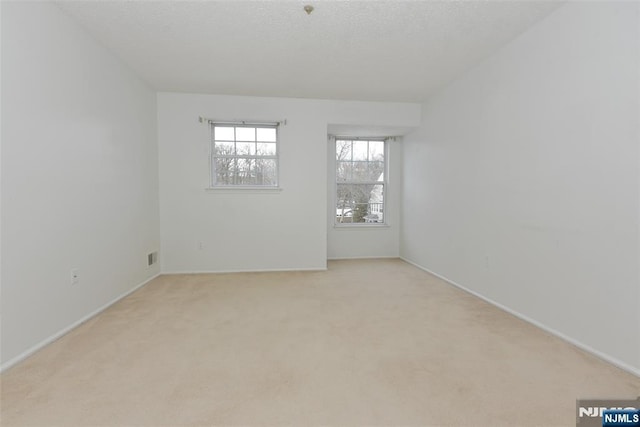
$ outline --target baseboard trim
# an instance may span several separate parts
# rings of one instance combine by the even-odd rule
[[[236,270],[163,270],[161,275],[178,275],[185,274],[183,275],[196,274],[220,274],[243,273],[263,273],[286,272],[300,272],[327,271],[326,267],[322,268],[293,268],[271,269],[258,269]]]
[[[587,352],[599,358],[604,361],[613,365],[640,378],[640,369],[621,361],[616,358],[601,352],[538,321],[520,313],[477,292],[470,289],[451,280],[444,276],[434,272],[406,258],[401,256],[400,259],[434,276],[439,278],[452,285],[502,310],[555,336],[582,350]]]
[[[332,257],[328,258],[329,261],[348,260],[360,260],[379,259],[402,259],[398,256],[367,256],[361,257],[363,256],[360,256],[356,257]]]
[[[19,363],[35,353],[68,333],[79,326],[102,312],[122,299],[131,294],[162,274],[160,272],[120,295],[114,299],[68,326],[37,344],[15,357],[0,365],[0,374]]]

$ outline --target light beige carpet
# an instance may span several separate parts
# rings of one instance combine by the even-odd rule
[[[640,392],[640,380],[399,260],[331,261],[328,272],[306,272],[162,276],[2,375],[1,425],[117,426],[206,425],[286,425],[575,426],[575,398],[635,398]]]

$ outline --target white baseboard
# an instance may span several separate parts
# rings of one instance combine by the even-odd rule
[[[369,256],[347,257],[332,257],[328,258],[329,261],[346,260],[358,260],[379,259],[400,259],[400,257],[396,255],[397,256]]]
[[[401,256],[400,259],[434,276],[439,278],[452,285],[510,314],[535,326],[573,345],[578,348],[587,352],[609,363],[634,375],[640,377],[640,369],[621,361],[614,357],[599,351],[581,342],[539,322],[514,310],[463,286],[408,259]]]
[[[325,267],[323,268],[285,268],[267,269],[225,270],[172,270],[162,271],[162,275],[197,274],[218,274],[241,273],[261,273],[284,272],[300,272],[307,271],[311,272],[316,271],[325,271],[328,269]]]
[[[129,290],[125,292],[109,302],[70,325],[66,327],[37,344],[15,357],[4,363],[0,367],[0,372],[3,372],[22,361],[44,347],[60,338],[82,324],[100,313],[119,301],[137,290],[162,274],[158,273]]]

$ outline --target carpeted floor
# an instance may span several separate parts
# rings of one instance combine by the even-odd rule
[[[614,367],[487,304],[400,260],[330,261],[328,272],[301,272],[162,276],[2,375],[1,425],[115,426],[208,425],[286,425],[575,426],[575,399],[580,398],[634,398],[640,394],[640,379]]]

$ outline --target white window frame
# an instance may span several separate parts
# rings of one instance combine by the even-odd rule
[[[280,137],[279,130],[280,122],[254,122],[248,121],[232,122],[208,120],[210,136],[209,153],[208,160],[210,173],[209,174],[209,185],[208,190],[255,190],[262,191],[275,190],[280,191],[280,163],[279,159],[280,147]],[[216,181],[217,177],[216,173],[215,162],[216,158],[230,158],[236,161],[239,159],[266,159],[275,160],[275,182],[272,184],[221,184]],[[252,142],[256,144],[262,142],[275,144],[275,155],[240,155],[236,154],[232,155],[216,155],[215,146],[216,141],[215,136],[215,127],[234,127],[234,140],[221,140],[219,141],[233,142],[235,147],[237,143]],[[238,141],[236,133],[237,128],[252,128],[256,129],[256,141]],[[276,136],[275,141],[257,141],[257,128],[270,128],[275,130]]]
[[[332,223],[335,228],[374,228],[389,227],[387,202],[389,197],[388,193],[389,185],[388,181],[389,173],[389,137],[363,137],[341,136],[334,136],[332,140],[333,178],[333,202],[331,208]],[[338,161],[336,157],[338,141],[382,141],[384,145],[383,151],[384,155],[383,176],[383,181],[338,181]],[[338,198],[338,188],[340,184],[371,185],[382,185],[383,209],[383,222],[348,222],[346,223],[338,221],[337,211],[336,213]]]

